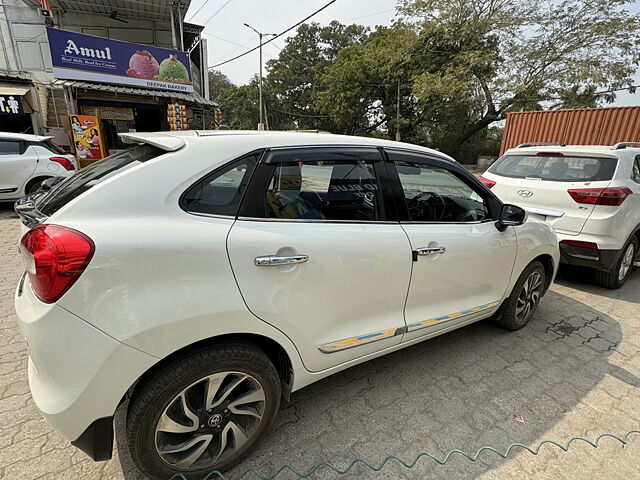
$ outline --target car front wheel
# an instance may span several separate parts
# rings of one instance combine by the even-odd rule
[[[268,357],[255,346],[241,344],[228,344],[200,351],[172,362],[158,371],[135,392],[130,404],[127,419],[127,439],[133,461],[140,470],[151,478],[165,480],[180,473],[191,479],[203,478],[214,470],[225,471],[243,459],[256,445],[269,428],[279,408],[281,389],[277,372]]]
[[[503,303],[496,315],[496,322],[503,327],[510,330],[517,330],[525,326],[533,315],[543,294],[546,283],[546,274],[544,266],[538,261],[534,261],[526,267],[516,282],[511,294]]]

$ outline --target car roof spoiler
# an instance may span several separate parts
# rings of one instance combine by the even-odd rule
[[[135,133],[120,133],[118,134],[124,143],[132,144],[141,143],[149,144],[168,152],[176,151],[183,147],[185,143],[184,139],[176,136],[169,135],[165,135],[161,133],[156,133],[152,134],[146,133]]]

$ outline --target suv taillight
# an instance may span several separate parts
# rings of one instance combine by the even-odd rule
[[[613,206],[620,206],[626,198],[634,192],[626,187],[608,187],[606,188],[596,188],[572,189],[568,190],[569,195],[578,203],[587,204]]]
[[[488,188],[490,189],[497,184],[496,183],[496,182],[486,178],[482,176],[479,176],[478,179],[479,180]]]
[[[67,171],[70,171],[75,170],[75,166],[73,164],[69,159],[63,157],[59,157],[53,156],[55,157],[50,157],[49,160],[58,163],[64,167]]]
[[[93,241],[84,234],[73,229],[61,226],[44,224],[33,228],[24,235],[20,243],[20,251],[24,260],[28,276],[35,294],[43,303],[52,303],[58,300],[77,280],[86,268],[94,253],[95,247]]]

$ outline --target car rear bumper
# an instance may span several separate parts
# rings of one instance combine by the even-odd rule
[[[116,409],[128,390],[142,374],[158,360],[154,357],[122,344],[56,304],[44,304],[35,297],[28,281],[22,279],[16,292],[15,303],[19,326],[24,336],[29,351],[28,372],[32,397],[48,422],[61,434],[96,460],[110,459],[113,434],[112,418]]]
[[[567,245],[560,243],[560,261],[563,263],[591,268],[604,271],[612,271],[618,262],[621,251],[617,250],[608,250],[596,248],[589,248]]]

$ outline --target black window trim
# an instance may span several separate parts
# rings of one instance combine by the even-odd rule
[[[252,180],[257,168],[265,154],[267,150],[263,148],[251,151],[233,159],[217,167],[213,170],[203,175],[191,184],[183,191],[178,200],[178,205],[181,210],[188,214],[198,216],[211,218],[238,219],[238,214],[244,201],[245,196],[251,187]],[[235,214],[231,215],[215,214],[201,212],[191,211],[186,208],[186,202],[185,197],[190,190],[197,184],[206,180],[210,177],[214,177],[235,164],[240,163],[247,158],[253,156],[259,157],[252,168],[247,182],[247,186],[238,203]]]
[[[639,184],[640,184],[640,180],[639,182],[634,175],[634,166],[637,165],[639,172],[640,170],[640,155],[636,155],[634,159],[633,159],[631,171],[631,179],[634,183]]]
[[[255,169],[248,186],[246,194],[243,198],[236,219],[244,221],[303,223],[352,224],[398,224],[397,216],[392,193],[389,188],[390,184],[383,154],[380,147],[370,145],[348,144],[349,145],[332,144],[328,145],[304,145],[272,147],[266,150]],[[382,220],[376,220],[299,219],[271,218],[259,215],[264,207],[264,194],[277,164],[286,161],[278,159],[278,153],[294,151],[295,150],[309,151],[328,150],[364,150],[377,153],[378,158],[372,161],[377,184],[381,192]],[[351,160],[345,159],[345,163]]]
[[[423,152],[399,147],[383,147],[385,161],[394,193],[395,204],[400,224],[424,224],[443,225],[447,224],[466,225],[493,223],[499,219],[503,203],[472,174],[460,165],[449,160],[427,152]],[[413,155],[416,163],[441,168],[452,174],[468,186],[482,198],[486,201],[489,212],[489,217],[483,220],[466,222],[456,221],[424,221],[410,220],[404,196],[404,191],[394,162],[388,155],[393,152],[398,152]]]

